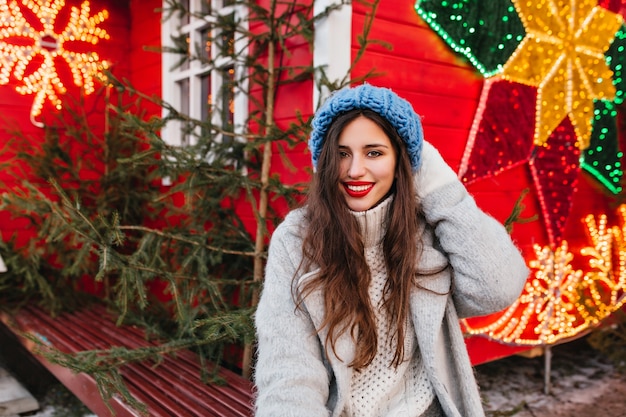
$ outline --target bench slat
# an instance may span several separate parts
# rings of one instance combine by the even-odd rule
[[[176,354],[176,358],[166,355],[155,370],[160,374],[152,377],[164,379],[176,387],[174,393],[184,395],[184,402],[191,400],[199,404],[218,415],[222,415],[226,412],[230,412],[230,415],[244,417],[250,415],[250,396],[251,384],[233,372],[221,368],[219,375],[226,380],[227,384],[222,386],[217,384],[207,385],[201,383],[202,387],[198,387],[198,381],[202,379],[199,371],[200,363],[196,355],[188,351],[184,351]],[[114,345],[132,348],[141,346],[147,343],[138,332],[117,332],[108,326],[101,329],[106,333],[112,333],[106,335],[107,340],[118,341]],[[79,320],[74,316],[73,321],[78,321],[78,325],[85,326],[89,319]],[[85,332],[93,332],[93,329],[85,328]],[[85,316],[94,315],[93,311]],[[182,400],[174,396],[175,401]],[[96,320],[98,316],[91,318]]]
[[[151,416],[221,416],[252,417],[252,383],[229,370],[220,367],[218,375],[226,381],[226,385],[206,384],[201,381],[200,361],[192,351],[184,350],[171,355],[165,355],[158,364],[149,362],[125,364],[120,371],[132,395],[148,406]],[[66,353],[115,347],[137,348],[156,344],[146,340],[141,329],[131,326],[116,326],[111,315],[103,307],[99,306],[52,318],[37,308],[23,308],[15,318],[18,330],[27,331]],[[44,358],[39,358],[75,395],[101,417],[111,414],[102,410],[104,403],[92,406],[95,401],[93,391],[99,396],[93,378],[83,374],[72,376],[90,380],[92,388],[88,389],[77,387],[75,381],[68,380],[68,369],[47,363]],[[114,399],[117,417],[135,416],[139,414],[118,399]],[[25,343],[32,353],[34,347]],[[4,317],[5,325],[11,322]]]

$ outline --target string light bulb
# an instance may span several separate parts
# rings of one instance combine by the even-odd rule
[[[563,240],[556,249],[546,246],[534,245],[535,259],[529,260],[529,266],[533,271],[520,297],[506,310],[493,316],[489,323],[474,324],[471,318],[462,320],[463,328],[468,335],[487,337],[505,344],[530,346],[554,344],[561,341],[573,338],[597,325],[624,306],[626,301],[626,205],[622,205],[617,209],[621,219],[621,226],[609,227],[607,216],[603,214],[597,217],[590,214],[583,219],[590,244],[580,249],[580,256],[587,261],[588,270],[577,269],[572,266],[578,257],[571,252],[567,241]]]
[[[589,146],[592,126],[593,100],[614,100],[616,91],[612,81],[613,72],[606,62],[604,55],[624,22],[621,16],[597,5],[596,0],[578,0],[573,7],[570,1],[550,2],[546,0],[532,1],[512,0],[526,30],[526,35],[516,50],[503,66],[502,75],[509,80],[537,87],[535,141],[538,146],[544,145],[550,135],[561,123],[568,116],[577,133],[577,145],[582,151]]]
[[[109,66],[106,61],[101,61],[96,51],[90,53],[71,51],[65,47],[65,41],[78,41],[95,45],[101,40],[109,40],[109,34],[98,26],[109,17],[107,9],[91,16],[90,1],[84,1],[79,8],[71,7],[68,24],[59,33],[55,32],[56,17],[65,5],[65,0],[49,0],[43,1],[23,0],[22,4],[35,15],[41,24],[42,30],[35,30],[25,17],[17,1],[0,0],[0,85],[8,84],[12,78],[22,83],[14,89],[19,93],[25,95],[35,95],[29,116],[34,124],[42,125],[34,120],[40,115],[47,101],[60,111],[62,104],[59,95],[65,94],[67,90],[57,71],[58,58],[62,58],[68,65],[74,85],[82,87],[87,96],[95,91],[95,78],[106,79],[103,73]],[[36,56],[38,67],[26,74]]]
[[[618,119],[626,85],[622,71],[626,63],[626,39],[623,18],[615,4],[601,6],[593,0],[550,0],[527,1],[496,0],[487,3],[476,0],[418,0],[416,4],[417,13],[455,52],[464,56],[484,77],[483,87],[459,167],[459,178],[467,184],[497,175],[520,165],[527,165],[530,169],[550,245],[559,245],[572,208],[572,196],[576,190],[580,169],[584,169],[610,192],[617,194],[622,191],[622,169]]]

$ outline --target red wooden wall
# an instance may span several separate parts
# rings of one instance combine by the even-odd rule
[[[127,0],[129,4],[129,13],[132,29],[129,35],[129,53],[128,60],[130,68],[130,81],[135,88],[145,94],[157,96],[161,96],[161,79],[162,75],[161,60],[161,54],[157,51],[161,44],[161,15],[158,9],[162,7],[162,0]],[[151,111],[160,116],[161,109],[155,106]]]
[[[98,53],[100,59],[110,63],[113,73],[119,77],[128,77],[131,70],[129,42],[131,25],[127,0],[102,0],[90,4],[90,16],[105,10],[109,11],[109,17],[97,26],[109,33],[110,39],[102,40],[96,45],[81,46],[87,51]],[[30,122],[30,112],[34,97],[33,95],[20,95],[14,89],[22,83],[12,74],[7,84],[0,86],[0,148],[7,146],[9,139],[15,136],[10,132],[21,131],[26,139],[24,146],[36,149],[41,145],[43,138],[43,130]],[[18,242],[25,243],[31,235],[26,229],[28,225],[25,220],[15,221],[5,212],[0,212],[0,237],[7,239],[16,234]],[[93,94],[84,98],[81,108],[93,121],[93,130],[102,129],[104,94]],[[62,60],[57,59],[55,63],[62,81],[67,88],[67,97],[80,97],[80,89],[74,85],[69,74],[69,70]],[[63,8],[56,17],[54,29],[55,33],[60,33],[67,24],[70,8],[75,7],[80,8],[84,1],[76,0],[67,0]],[[18,184],[6,171],[0,171],[0,183],[6,184],[0,192],[10,192]],[[53,120],[59,113],[46,102],[42,114],[35,120],[40,121]],[[22,13],[35,30],[40,30],[36,16],[24,5],[20,4]],[[36,56],[26,71],[26,75],[35,70],[34,65],[39,65]],[[11,153],[1,153],[0,164],[10,161]],[[96,165],[99,156],[86,153],[82,156],[87,160],[92,159]],[[29,175],[29,167],[23,167],[26,179],[34,181]],[[74,47],[79,48],[81,45],[67,45],[67,49]]]
[[[391,51],[378,44],[371,45],[351,75],[358,77],[373,69],[381,74],[369,79],[370,83],[391,88],[411,102],[423,121],[426,138],[438,147],[446,160],[458,170],[483,84],[483,78],[462,59],[455,55],[449,48],[418,16],[414,9],[414,0],[381,1],[369,38],[392,44]],[[111,63],[113,73],[118,77],[128,79],[135,88],[149,95],[161,95],[161,55],[154,51],[160,44],[160,14],[161,0],[102,0],[91,4],[92,13],[107,9],[110,16],[100,26],[110,34],[110,40],[101,40],[96,49],[101,58]],[[468,187],[480,206],[503,222],[510,213],[514,203],[524,189],[533,189],[528,166],[522,165],[494,177],[475,182]],[[586,237],[580,219],[589,213],[598,214],[610,211],[617,201],[602,190],[585,172],[581,170],[571,215],[564,236],[573,246],[586,244]],[[22,96],[15,92],[16,79],[12,79],[8,85],[0,85],[0,148],[7,141],[9,127],[16,127],[28,135],[33,147],[41,143],[42,131],[30,123],[29,116],[33,96]],[[312,114],[312,79],[279,88],[276,97],[276,123],[283,128],[297,121],[297,112],[305,119]],[[304,144],[283,150],[287,163],[275,143],[272,161],[272,173],[288,184],[301,183],[309,179],[310,156]],[[513,235],[527,258],[531,257],[533,243],[547,244],[547,236],[541,221],[515,226]],[[468,339],[472,359],[478,364],[526,348],[514,348],[498,345],[481,338]],[[289,40],[290,54],[283,56],[283,64],[308,65],[312,64],[312,52],[303,38]],[[25,222],[14,222],[0,211],[0,235],[6,240],[16,232],[22,241],[28,239]],[[356,53],[356,36],[362,33],[368,10],[359,2],[353,2],[353,58]],[[529,217],[540,212],[536,196],[531,192],[524,201],[526,208],[522,215]],[[101,97],[87,97],[86,107],[101,115],[103,103]],[[254,220],[249,207],[242,207],[242,212],[248,219],[246,224],[251,234],[255,231]],[[6,183],[6,188],[0,192],[10,192],[15,183],[0,171],[0,179]],[[273,202],[279,217],[289,211],[284,202]],[[67,0],[66,7],[81,5],[81,0]],[[149,113],[160,114],[160,108],[153,106],[146,109]]]
[[[450,165],[458,171],[481,92],[483,77],[465,61],[455,54],[433,30],[419,17],[414,9],[415,0],[399,0],[392,2],[381,2],[371,32],[371,39],[381,40],[393,46],[391,50],[378,45],[372,45],[359,63],[353,75],[360,76],[373,69],[383,74],[369,80],[371,84],[389,87],[411,102],[418,114],[422,116],[426,139],[436,146]],[[522,215],[528,217],[541,214],[528,165],[524,164],[495,176],[469,184],[468,189],[474,196],[479,206],[502,222],[509,216],[516,200],[526,188],[530,192],[523,201],[526,207]],[[566,226],[564,237],[570,244],[570,248],[588,245],[586,231],[581,219],[591,213],[596,215],[614,212],[616,198],[601,187],[586,172],[581,170],[573,199],[573,209]],[[527,224],[515,224],[512,235],[527,259],[534,258],[533,244],[548,245],[548,237],[542,221],[538,220]],[[474,337],[467,340],[473,362],[480,363],[530,348],[499,345],[480,337]],[[366,10],[360,2],[353,2],[353,57],[357,50],[356,36],[363,31]]]

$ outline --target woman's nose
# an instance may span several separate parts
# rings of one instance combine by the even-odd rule
[[[351,158],[348,174],[350,178],[359,178],[365,175],[365,164],[362,158],[357,156]]]

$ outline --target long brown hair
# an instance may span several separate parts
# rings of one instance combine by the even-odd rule
[[[377,113],[366,109],[350,110],[338,116],[329,127],[308,194],[306,209],[307,227],[303,244],[304,258],[301,268],[320,267],[320,273],[297,290],[298,306],[306,295],[317,289],[322,289],[324,297],[325,317],[321,327],[328,330],[326,345],[335,350],[335,342],[340,335],[348,331],[356,342],[356,356],[350,365],[358,370],[371,363],[378,349],[376,324],[368,290],[371,279],[371,274],[364,255],[364,243],[355,217],[350,213],[344,198],[339,191],[340,180],[338,142],[339,136],[345,127],[359,116],[363,116],[371,120],[381,127],[392,143],[397,155],[394,184],[391,190],[396,193],[389,209],[386,232],[383,243],[383,251],[387,273],[387,281],[384,288],[383,305],[396,328],[391,334],[389,343],[395,338],[396,351],[392,362],[392,366],[398,366],[404,359],[405,326],[409,312],[409,299],[411,287],[415,284],[417,269],[416,263],[422,247],[418,237],[419,210],[410,163],[403,141],[390,123]]]

